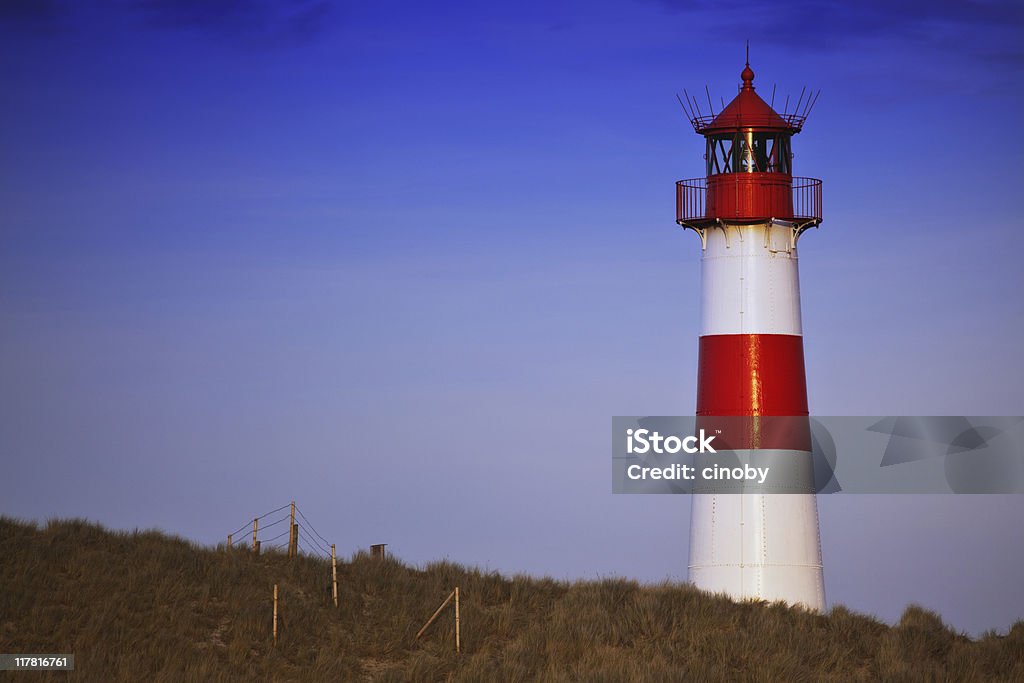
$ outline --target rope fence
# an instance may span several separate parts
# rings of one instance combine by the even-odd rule
[[[301,553],[306,556],[328,561],[330,567],[331,587],[331,600],[335,608],[339,607],[338,577],[336,547],[318,532],[303,512],[292,501],[287,504],[256,517],[227,535],[227,550],[233,549],[237,538],[240,548],[250,548],[253,554],[260,554],[261,547],[275,551],[286,551],[290,559],[296,557]],[[457,585],[448,597],[421,628],[415,639],[421,636],[450,602],[454,599],[456,652],[461,652],[459,590]],[[279,597],[278,583],[273,585],[273,638],[275,645],[278,639]],[[382,561],[385,557],[384,549],[386,544],[371,545],[371,558]],[[288,522],[283,531],[271,536],[266,531],[284,522]],[[289,512],[271,521],[264,521],[285,510]]]
[[[301,553],[330,561],[332,557],[333,546],[327,538],[320,534],[299,507],[293,501],[254,518],[231,533],[227,537],[227,548],[246,547],[257,553],[262,549],[278,551],[286,550],[291,558]],[[268,537],[267,530],[286,522],[285,530]],[[275,516],[282,511],[287,511],[283,516]],[[276,517],[273,521],[266,521],[272,516]],[[284,542],[279,541],[287,536]]]

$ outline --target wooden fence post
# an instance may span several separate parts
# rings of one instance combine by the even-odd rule
[[[336,553],[335,544],[331,544],[332,579],[333,587],[333,601],[336,608],[338,607],[338,595],[337,576]]]
[[[295,521],[295,502],[291,500],[290,511],[288,558],[296,557],[297,553],[297,531]]]
[[[459,592],[459,588],[457,585],[454,590],[455,610],[455,640],[457,653],[461,653],[460,640],[460,615]]]
[[[227,548],[230,549],[232,548],[232,534],[228,534],[227,539]]]
[[[252,541],[252,549],[254,553],[258,552],[257,545],[258,522],[258,518],[254,518],[253,522]]]
[[[455,596],[455,591],[453,591],[437,609],[415,636],[414,640],[418,639],[433,622]]]
[[[275,646],[277,641],[277,631],[278,609],[278,585],[274,583],[273,594],[273,639]]]

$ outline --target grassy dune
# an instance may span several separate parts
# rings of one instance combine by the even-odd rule
[[[679,585],[643,586],[624,580],[571,583],[489,573],[441,562],[417,570],[394,560],[376,561],[362,554],[339,564],[340,609],[330,605],[330,564],[319,559],[206,548],[157,532],[116,533],[83,521],[54,521],[42,527],[0,517],[0,653],[59,652],[76,654],[76,672],[5,674],[27,680],[134,681],[626,681],[734,680],[841,681],[1024,680],[1024,621],[1017,623],[1006,637],[992,634],[975,641],[947,629],[937,615],[911,606],[894,628],[836,606],[827,616],[764,603],[736,603]],[[413,636],[455,585],[460,586],[463,652],[455,654],[452,609],[446,610],[418,643]],[[272,644],[271,587],[279,583],[281,623],[277,647]]]

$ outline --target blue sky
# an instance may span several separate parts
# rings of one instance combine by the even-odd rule
[[[134,0],[82,3],[18,0],[0,5],[0,151],[0,459],[0,513],[30,518],[84,516],[118,528],[155,526],[212,544],[254,515],[293,498],[344,554],[380,541],[414,564],[444,557],[493,569],[573,578],[624,575],[648,581],[685,578],[689,501],[681,497],[613,497],[609,490],[607,437],[611,415],[693,413],[699,324],[699,241],[673,224],[674,180],[701,175],[703,147],[674,100],[682,89],[731,98],[748,38],[759,92],[798,95],[804,84],[823,90],[805,131],[794,139],[795,173],[824,179],[825,222],[800,241],[809,402],[817,415],[1024,415],[1021,187],[1024,143],[1019,135],[1024,7],[1015,2],[740,2],[369,3]],[[1021,497],[847,496],[820,501],[828,599],[892,620],[911,600],[937,610],[956,627],[975,633],[1024,618],[1016,571],[1024,557]]]

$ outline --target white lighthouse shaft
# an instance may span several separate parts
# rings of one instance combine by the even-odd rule
[[[788,222],[772,221],[754,225],[723,225],[707,228],[702,263],[702,324],[697,415],[807,415],[807,404],[803,360],[797,252],[793,227]],[[689,568],[689,580],[700,589],[724,593],[736,599],[778,600],[823,611],[825,603],[816,497],[812,494],[695,494],[692,498]],[[792,452],[795,457],[806,457],[806,453]]]

